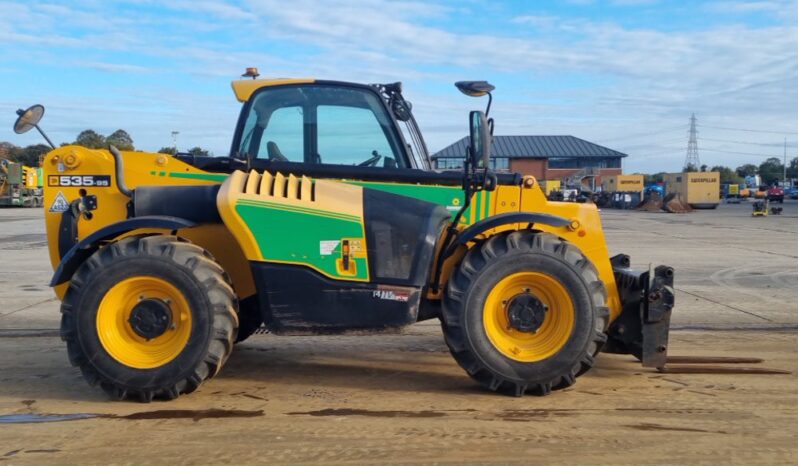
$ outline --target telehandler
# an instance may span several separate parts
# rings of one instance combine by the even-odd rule
[[[487,110],[469,113],[470,140],[462,172],[432,171],[424,140],[399,83],[371,85],[309,79],[255,79],[232,82],[234,94],[243,105],[228,157],[93,150],[76,146],[55,147],[44,159],[46,227],[54,274],[51,283],[62,302],[61,332],[72,364],[79,367],[86,379],[116,399],[171,399],[193,391],[220,371],[235,345],[263,326],[274,334],[328,334],[391,331],[422,320],[439,319],[446,344],[457,362],[472,378],[490,390],[520,396],[526,393],[541,395],[572,385],[578,376],[590,370],[599,351],[632,354],[650,368],[665,365],[670,316],[674,300],[672,268],[661,266],[643,272],[631,270],[628,255],[610,257],[595,205],[548,201],[534,177],[492,172],[488,168],[494,120],[487,118],[494,87],[482,80],[455,84],[466,96],[489,96]],[[18,111],[17,133],[39,128],[42,106]]]

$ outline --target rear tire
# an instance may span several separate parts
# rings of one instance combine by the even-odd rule
[[[469,251],[448,282],[443,301],[442,325],[446,343],[457,362],[473,378],[488,389],[518,396],[528,393],[543,395],[572,385],[577,377],[591,368],[606,339],[609,316],[606,290],[594,266],[575,246],[548,233],[517,231],[495,235]],[[532,299],[541,303],[546,310],[536,329],[511,322],[511,307],[517,298],[525,303]]]
[[[100,387],[114,399],[136,399],[147,403],[154,398],[172,399],[195,390],[206,380],[217,374],[231,352],[238,325],[236,296],[231,286],[230,278],[204,249],[172,236],[127,237],[100,249],[84,262],[72,278],[62,304],[61,336],[66,342],[70,362],[79,368],[90,385]],[[155,315],[169,323],[155,329],[134,324],[135,317]]]

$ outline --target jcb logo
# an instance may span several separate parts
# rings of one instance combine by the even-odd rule
[[[106,187],[110,186],[110,176],[106,175],[86,175],[80,176],[58,175],[52,175],[48,177],[48,186],[55,187]]]

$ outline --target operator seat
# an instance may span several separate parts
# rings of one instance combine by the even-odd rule
[[[289,161],[288,158],[283,155],[276,143],[272,141],[267,141],[267,148],[268,156],[269,160],[278,161],[282,161],[286,162]]]

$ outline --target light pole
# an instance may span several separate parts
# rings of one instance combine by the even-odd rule
[[[173,141],[173,148],[175,153],[177,153],[177,136],[179,135],[179,131],[172,131],[171,133]]]
[[[785,135],[784,142],[784,153],[783,174],[783,180],[784,184],[783,185],[786,190],[787,184],[787,139]]]

